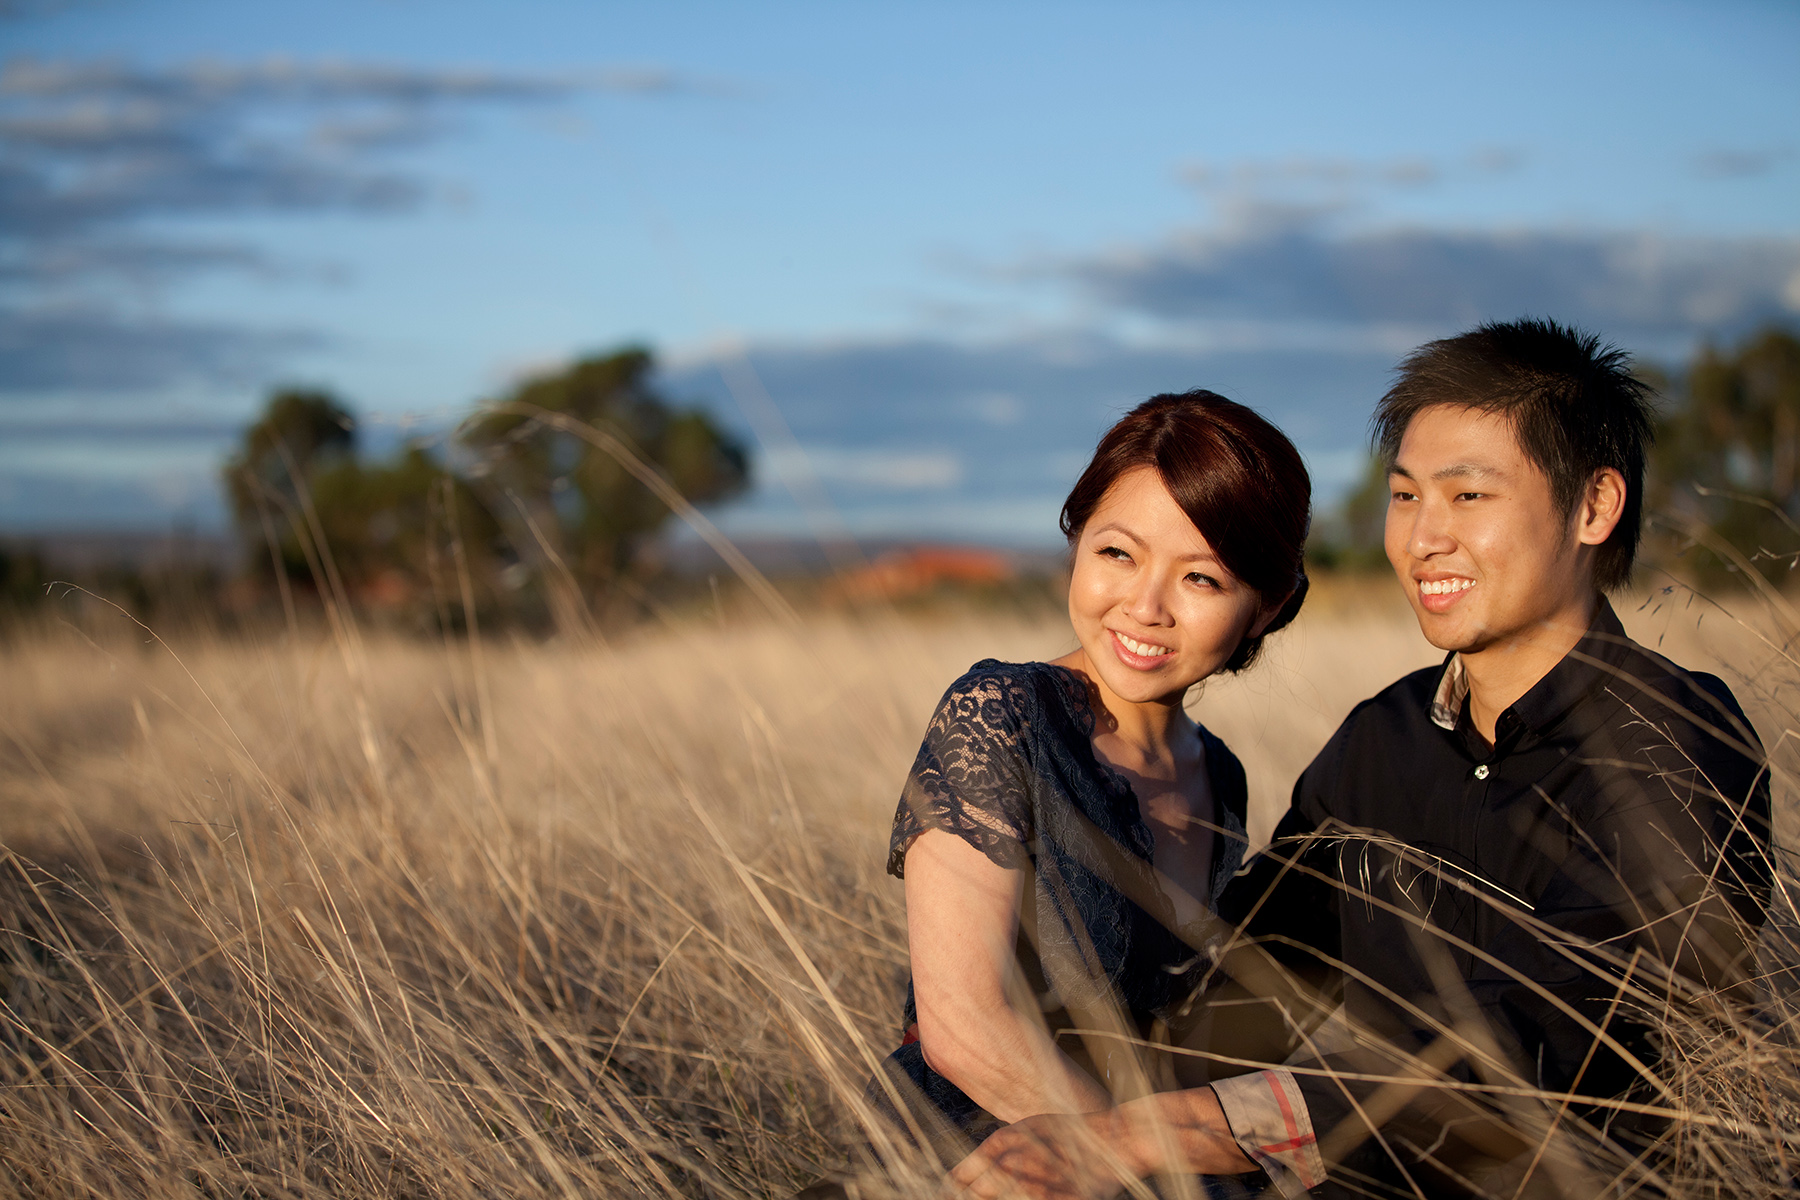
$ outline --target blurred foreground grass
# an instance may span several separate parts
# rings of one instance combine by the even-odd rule
[[[975,659],[1054,657],[1073,643],[1061,619],[975,612],[904,619],[810,615],[798,625],[693,619],[609,644],[366,640],[354,633],[160,645],[129,625],[46,628],[0,649],[0,1189],[35,1196],[785,1196],[862,1140],[857,1098],[874,1062],[894,1045],[906,957],[900,886],[881,872],[894,800],[931,708],[944,687]],[[1247,678],[1211,682],[1195,708],[1243,757],[1252,782],[1253,837],[1266,837],[1294,778],[1353,703],[1437,656],[1384,586],[1321,588],[1309,611]],[[1763,1018],[1669,1030],[1678,1091],[1697,1112],[1691,1194],[1764,1194],[1788,1185],[1799,1117],[1789,994],[1780,991]],[[1619,606],[1634,634],[1686,664],[1724,673],[1773,747],[1794,727],[1800,671],[1766,632],[1675,592]],[[1790,771],[1776,775],[1784,831],[1794,810]],[[901,1172],[884,1187],[924,1196],[930,1181]]]

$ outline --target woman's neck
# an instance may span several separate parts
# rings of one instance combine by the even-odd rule
[[[1071,670],[1083,679],[1096,722],[1095,737],[1113,741],[1140,756],[1144,763],[1172,762],[1177,756],[1174,748],[1193,730],[1194,723],[1183,707],[1184,693],[1149,701],[1128,701],[1114,694],[1091,667],[1084,650],[1078,649],[1054,662]]]

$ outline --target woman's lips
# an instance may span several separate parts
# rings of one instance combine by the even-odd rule
[[[1153,670],[1165,664],[1172,657],[1172,649],[1130,638],[1114,630],[1109,630],[1116,654],[1122,662],[1136,670]]]

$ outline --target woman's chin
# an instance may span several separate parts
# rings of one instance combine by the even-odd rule
[[[1172,662],[1163,667],[1148,669],[1134,667],[1114,657],[1099,670],[1101,681],[1112,694],[1122,701],[1135,704],[1166,703],[1179,700],[1200,679],[1191,672],[1178,669],[1182,664]]]

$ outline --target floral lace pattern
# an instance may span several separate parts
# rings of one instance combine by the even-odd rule
[[[1022,744],[1031,736],[1028,679],[1022,675],[979,673],[979,666],[951,687],[934,714],[904,791],[891,838],[888,871],[903,878],[906,849],[928,828],[942,828],[974,846],[1000,866],[1021,869],[1029,864],[1028,847],[1036,833]]]
[[[1033,881],[1020,919],[1036,926],[1023,932],[1033,951],[1026,975],[1043,979],[1042,997],[1048,1008],[1092,998],[1109,990],[1136,1016],[1157,1010],[1182,988],[1181,966],[1192,961],[1196,950],[1172,926],[1173,908],[1150,881],[1153,840],[1128,779],[1094,754],[1091,741],[1095,720],[1084,681],[1071,670],[1045,663],[1008,664],[984,659],[951,686],[934,714],[898,805],[889,852],[889,873],[902,877],[906,851],[926,829],[941,828],[972,844],[1000,866],[1029,870]],[[1242,861],[1247,796],[1242,767],[1221,741],[1202,728],[1219,834],[1210,880],[1193,881],[1195,893],[1212,899]]]

